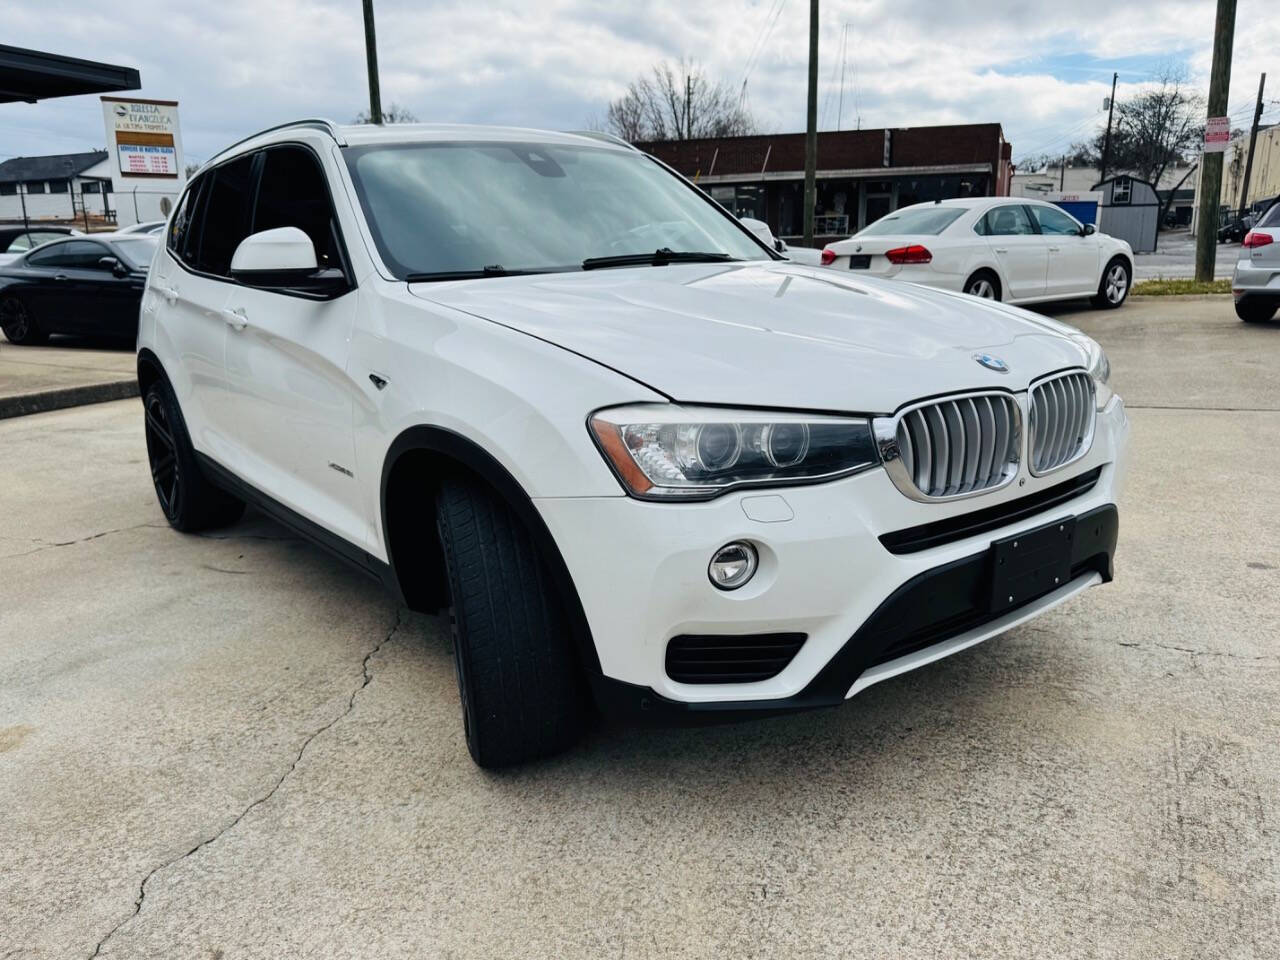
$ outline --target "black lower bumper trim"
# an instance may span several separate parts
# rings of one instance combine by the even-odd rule
[[[896,589],[871,615],[812,681],[799,693],[783,699],[701,703],[673,701],[647,688],[596,675],[591,678],[595,699],[603,712],[641,722],[674,723],[718,723],[838,705],[860,675],[868,668],[945,641],[1000,618],[1060,588],[1053,584],[1014,608],[991,609],[992,553],[990,549],[923,572]],[[1118,533],[1118,512],[1112,504],[1078,515],[1070,549],[1070,579],[1096,571],[1106,583],[1113,578],[1113,560]]]

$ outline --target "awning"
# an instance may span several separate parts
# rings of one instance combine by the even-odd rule
[[[135,68],[113,65],[4,45],[0,45],[0,103],[37,101],[57,97],[135,90],[141,87],[139,71]]]

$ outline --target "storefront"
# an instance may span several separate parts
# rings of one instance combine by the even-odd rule
[[[847,236],[895,209],[915,203],[969,196],[1008,195],[1010,149],[997,123],[957,126],[833,132],[819,134],[815,233],[820,242]],[[735,214],[764,220],[777,235],[793,241],[803,232],[803,134],[791,134],[637,144],[695,181]]]

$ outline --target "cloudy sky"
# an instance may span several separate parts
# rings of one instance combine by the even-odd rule
[[[911,126],[953,122],[1000,121],[1017,157],[1059,150],[1097,128],[1113,70],[1120,73],[1119,96],[1131,93],[1169,64],[1185,68],[1195,84],[1207,87],[1214,14],[1213,0],[1014,0],[822,0],[820,127],[834,130],[843,88],[843,127]],[[748,104],[768,132],[803,130],[808,6],[805,0],[641,0],[375,0],[384,105],[395,101],[425,120],[502,123],[555,128],[582,128],[635,76],[663,58],[695,57],[711,76],[739,88],[746,79]],[[323,116],[346,122],[368,104],[360,0],[141,0],[116,4],[23,0],[5,13],[5,43],[139,67],[145,97],[178,100],[188,160],[205,160],[221,147],[259,128],[297,117]],[[101,148],[104,137],[97,98],[81,97],[35,105],[0,105],[0,158]],[[1247,124],[1260,70],[1272,73],[1268,118],[1280,121],[1280,22],[1273,0],[1239,0],[1229,112]]]

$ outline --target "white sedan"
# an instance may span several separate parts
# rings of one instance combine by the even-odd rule
[[[911,205],[888,214],[850,238],[827,245],[821,253],[824,267],[866,275],[898,279],[1016,304],[1089,297],[1101,308],[1117,308],[1125,301],[1133,280],[1133,253],[1128,242],[1097,232],[1091,224],[1083,225],[1055,204],[1026,198],[992,197],[957,199]]]

